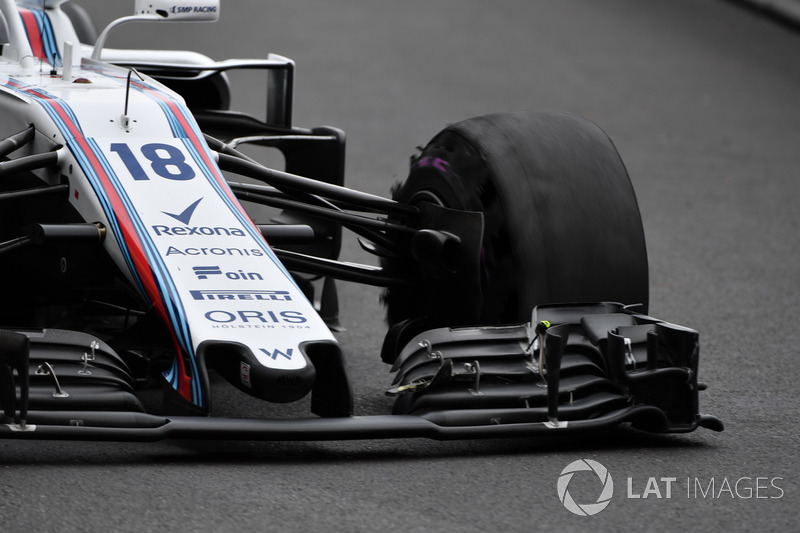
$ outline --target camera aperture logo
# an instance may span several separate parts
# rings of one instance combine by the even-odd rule
[[[613,495],[613,479],[605,466],[591,459],[580,459],[569,464],[563,469],[557,483],[557,490],[560,501],[568,511],[580,516],[591,516],[599,513],[605,509],[609,504]],[[595,503],[577,503],[569,492],[568,487],[576,472],[591,471],[599,478],[602,485],[602,489]]]
[[[624,495],[628,500],[639,501],[650,498],[657,499],[671,499],[685,496],[686,499],[751,499],[758,500],[783,498],[785,494],[783,485],[785,478],[781,476],[751,476],[747,475],[734,478],[715,476],[708,478],[703,477],[649,476],[645,479],[627,476],[627,490]],[[562,470],[557,483],[557,491],[560,501],[569,512],[581,516],[592,516],[601,512],[609,505],[614,493],[614,486],[611,474],[605,466],[591,459],[580,459],[570,463]],[[574,481],[577,473],[581,480],[574,484],[572,495],[569,490],[570,483]],[[578,502],[573,494],[578,494]],[[591,501],[597,493],[596,501]]]

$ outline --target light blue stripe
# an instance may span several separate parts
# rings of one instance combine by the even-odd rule
[[[202,407],[202,399],[195,356],[185,315],[177,290],[162,259],[113,169],[94,139],[86,138],[86,142],[108,176],[129,215],[135,230],[143,245],[144,251],[164,305],[179,341],[188,354],[192,372],[191,389],[193,402]],[[100,182],[98,174],[77,142],[72,139],[69,128],[48,98],[60,105],[64,113],[73,120],[76,129],[83,134],[71,108],[61,100],[38,89],[41,96],[28,91],[21,91],[15,87],[8,87],[33,98],[41,105],[67,140],[67,145],[86,175],[108,217],[112,232],[115,236],[127,265],[146,300],[148,297],[126,245],[120,226],[111,203]],[[178,382],[176,368],[178,354],[167,379],[177,390]],[[19,86],[28,88],[26,84],[14,80]]]

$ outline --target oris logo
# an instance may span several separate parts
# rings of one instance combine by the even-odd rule
[[[301,324],[306,322],[307,320],[303,313],[298,311],[280,311],[282,312],[250,310],[233,312],[222,310],[213,310],[204,314],[205,318],[210,321],[219,324],[230,324],[234,323],[253,324],[274,324],[278,323]]]

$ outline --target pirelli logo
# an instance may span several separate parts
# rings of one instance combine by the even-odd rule
[[[263,290],[193,290],[189,292],[194,300],[211,300],[215,301],[224,300],[241,300],[250,301],[254,300],[265,301],[292,301],[291,294],[287,291]]]

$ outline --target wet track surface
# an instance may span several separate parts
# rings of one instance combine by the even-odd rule
[[[727,431],[657,437],[624,430],[569,439],[438,442],[419,440],[294,443],[213,442],[137,444],[33,442],[0,442],[0,525],[1,531],[534,531],[792,530],[800,501],[797,400],[800,297],[800,180],[800,103],[800,34],[726,2],[701,0],[604,0],[464,2],[259,1],[227,0],[218,25],[144,25],[123,27],[111,36],[109,46],[196,49],[216,59],[258,57],[274,52],[297,60],[296,125],[335,124],[348,132],[347,185],[381,195],[404,176],[409,155],[449,122],[494,111],[557,109],[588,117],[607,131],[627,164],[640,204],[649,248],[652,315],[698,329],[701,335],[700,379],[710,386],[701,396],[701,410],[724,419]],[[378,289],[341,284],[342,344],[355,388],[357,414],[386,414],[392,403],[381,394],[389,382],[388,370],[378,359],[384,327]],[[613,477],[615,492],[609,507],[593,517],[574,516],[561,505],[556,487],[562,468],[583,457],[602,463]],[[247,86],[234,94],[234,105],[259,114],[263,107],[262,78],[249,74],[233,79]],[[85,2],[102,22],[133,10],[96,0]],[[587,477],[570,488],[576,501],[596,499],[600,482]],[[215,397],[221,413],[241,413],[240,395],[226,388]],[[370,261],[350,239],[342,256],[351,260]]]

